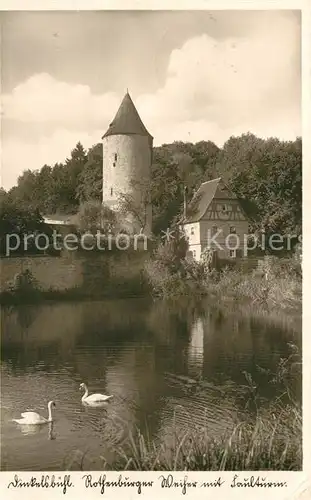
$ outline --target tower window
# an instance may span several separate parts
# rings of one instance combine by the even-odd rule
[[[117,159],[117,153],[115,153],[114,156],[114,160],[116,163]]]
[[[230,234],[236,234],[236,230],[235,226],[230,226]]]
[[[111,196],[113,196],[113,188],[111,187],[110,193],[111,191]]]
[[[191,235],[194,235],[194,227],[191,227]]]
[[[116,166],[116,162],[113,162],[113,167],[115,167]]]
[[[218,230],[218,227],[215,225],[213,225],[212,228],[212,236],[216,234],[217,234]]]

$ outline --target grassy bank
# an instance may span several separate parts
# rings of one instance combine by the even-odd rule
[[[28,270],[19,275],[15,285],[0,293],[0,305],[20,305],[40,303],[47,301],[72,301],[95,300],[104,299],[144,297],[149,293],[149,287],[143,277],[139,275],[123,280],[113,278],[109,281],[103,281],[102,287],[92,283],[87,285],[63,290],[52,289],[43,290]]]
[[[280,317],[280,310],[283,315],[301,316],[302,302],[302,283],[301,268],[294,259],[274,259],[269,263],[261,274],[255,270],[246,272],[237,267],[225,268],[217,271],[206,269],[204,262],[188,262],[173,255],[167,249],[159,248],[152,258],[145,264],[144,273],[121,281],[113,278],[104,282],[102,286],[95,285],[91,283],[85,286],[64,290],[42,290],[29,271],[22,273],[16,287],[0,292],[0,304],[5,305],[27,304],[48,301],[64,301],[95,300],[109,298],[127,298],[151,296],[163,299],[178,300],[184,299],[199,300],[206,298],[217,303],[231,304],[235,307],[247,308],[249,314],[265,317],[273,316]]]
[[[204,260],[199,262],[186,260],[177,256],[173,249],[166,244],[156,250],[152,258],[146,263],[145,270],[148,281],[154,295],[161,298],[176,298],[184,296],[197,297],[203,296],[216,299],[218,301],[237,302],[244,303],[250,306],[261,307],[267,310],[301,311],[302,303],[302,274],[300,262],[295,257],[284,259],[275,257],[266,263],[261,272],[256,270],[245,271],[237,265],[223,268],[218,270],[209,268]]]
[[[281,309],[288,312],[301,311],[302,303],[302,280],[295,276],[275,276],[273,272],[266,278],[255,274],[254,272],[246,274],[232,270],[228,270],[220,273],[213,279],[207,281],[204,285],[203,293],[227,301],[242,301],[251,306],[260,307],[263,312],[268,310],[272,311]]]
[[[0,292],[0,304],[5,305],[23,304],[41,302],[47,300],[64,301],[107,298],[128,298],[152,295],[163,299],[181,298],[186,296],[199,298],[208,297],[224,303],[236,303],[250,308],[254,305],[258,314],[265,315],[281,310],[285,312],[301,314],[302,300],[302,285],[301,280],[289,278],[272,278],[268,281],[263,278],[254,277],[251,273],[247,275],[232,270],[219,273],[210,279],[196,283],[180,279],[179,283],[174,279],[174,287],[169,283],[169,288],[162,292],[156,291],[146,284],[134,283],[113,283],[98,290],[94,291],[82,288],[73,288],[65,290],[16,289]]]
[[[136,288],[129,286],[116,286],[107,287],[100,291],[89,291],[82,288],[74,288],[66,290],[48,290],[44,291],[38,290],[33,290],[28,292],[22,291],[5,291],[0,294],[0,305],[26,305],[43,303],[49,301],[61,302],[82,301],[90,300],[111,299],[138,298],[145,297],[147,293],[144,288]]]
[[[191,471],[218,470],[302,470],[302,419],[301,412],[292,406],[273,406],[256,414],[242,417],[232,430],[220,436],[213,436],[207,424],[189,430],[181,429],[175,426],[167,431],[164,439],[151,439],[142,434],[139,430],[130,433],[123,444],[117,448],[113,459],[108,460],[103,457],[103,467],[107,470],[187,470]]]

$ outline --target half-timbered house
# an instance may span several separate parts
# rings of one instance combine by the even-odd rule
[[[236,196],[230,191],[221,178],[202,183],[200,187],[195,194],[189,205],[185,210],[185,217],[182,226],[189,245],[189,252],[195,260],[199,261],[204,250],[208,248],[215,250],[219,258],[235,258],[243,255],[243,250],[246,243],[248,231],[248,220]]]

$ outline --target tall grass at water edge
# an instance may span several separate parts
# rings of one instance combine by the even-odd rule
[[[302,465],[301,434],[301,415],[297,409],[284,407],[264,412],[254,419],[250,417],[236,424],[233,430],[217,437],[212,436],[207,425],[203,425],[190,430],[182,430],[177,427],[172,427],[170,438],[166,435],[166,441],[157,443],[144,435],[137,429],[135,433],[130,432],[127,442],[117,449],[117,456],[112,463],[104,459],[104,468],[118,470],[243,470],[300,470]]]
[[[275,257],[266,262],[261,271],[255,270],[245,272],[237,267],[226,267],[218,271],[214,269],[210,270],[206,268],[205,261],[201,262],[181,260],[176,264],[167,250],[156,253],[154,258],[146,263],[145,272],[150,286],[154,295],[158,297],[168,299],[185,296],[203,296],[214,297],[223,301],[230,300],[243,301],[256,306],[264,306],[270,309],[297,310],[301,309],[302,301],[302,276],[301,263],[294,257],[287,259],[280,259]]]

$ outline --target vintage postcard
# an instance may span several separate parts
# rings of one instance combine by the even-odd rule
[[[305,254],[311,229],[307,187],[310,183],[310,60],[310,3],[262,2],[66,2],[2,2],[0,14],[1,38],[1,174],[0,241],[1,263],[1,495],[7,499],[101,498],[212,498],[311,498],[309,411],[310,362],[308,297],[311,272]]]

